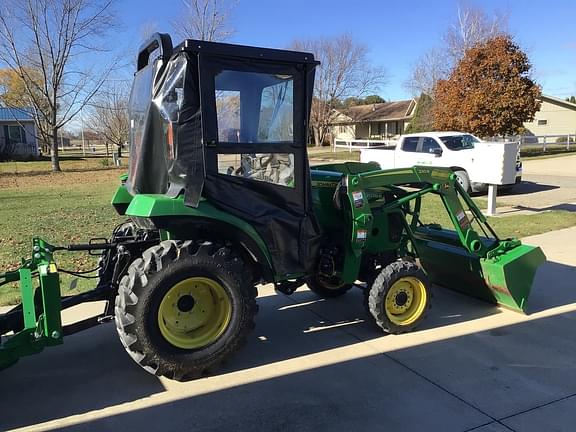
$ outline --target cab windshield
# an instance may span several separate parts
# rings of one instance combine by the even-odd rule
[[[476,143],[481,141],[472,135],[468,134],[463,135],[445,136],[440,137],[441,141],[445,144],[448,149],[455,151],[463,150],[468,149],[473,149]]]

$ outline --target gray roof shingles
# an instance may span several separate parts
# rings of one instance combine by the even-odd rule
[[[403,101],[389,102],[365,105],[354,106],[347,109],[339,110],[342,114],[348,117],[354,122],[387,121],[385,120],[402,119],[410,116],[408,112],[414,100],[405,100]],[[346,123],[346,121],[338,121],[335,123]]]

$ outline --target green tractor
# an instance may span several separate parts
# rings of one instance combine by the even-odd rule
[[[536,269],[546,259],[539,248],[527,246],[514,239],[500,240],[472,200],[465,194],[452,170],[427,166],[383,171],[377,164],[345,162],[308,167],[307,146],[315,67],[314,54],[187,40],[174,48],[168,35],[156,34],[139,51],[130,104],[130,169],[111,201],[117,211],[129,219],[115,229],[110,240],[94,239],[85,244],[54,246],[41,239],[34,239],[32,256],[17,270],[0,274],[0,283],[20,282],[22,303],[0,317],[0,368],[10,366],[22,356],[39,352],[46,346],[61,344],[65,335],[114,319],[120,340],[131,357],[148,372],[177,380],[190,380],[211,372],[240,347],[255,324],[257,285],[271,282],[280,293],[289,294],[304,285],[321,297],[338,297],[356,285],[364,289],[367,314],[387,333],[398,334],[416,329],[430,308],[432,282],[523,312]],[[94,290],[75,296],[61,296],[54,253],[65,250],[101,253],[98,284]],[[61,311],[78,303],[106,300],[108,305],[100,316],[62,327]],[[420,216],[425,195],[442,203],[453,229],[422,223]]]

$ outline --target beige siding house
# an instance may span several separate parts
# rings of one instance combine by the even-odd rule
[[[349,108],[336,111],[334,119],[331,124],[331,132],[334,139],[342,140],[379,139],[393,139],[403,134],[413,115],[417,102],[413,99],[408,100],[355,106]]]
[[[564,100],[550,96],[541,95],[541,109],[536,113],[533,121],[523,123],[529,134],[538,136],[551,135],[572,135],[576,134],[576,104],[568,102]]]

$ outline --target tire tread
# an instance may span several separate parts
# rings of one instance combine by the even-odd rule
[[[142,256],[131,264],[126,275],[121,280],[115,304],[115,319],[117,331],[121,342],[130,356],[142,367],[151,373],[180,381],[184,381],[201,377],[213,370],[223,361],[245,344],[249,331],[255,327],[254,317],[258,309],[256,302],[257,289],[251,282],[251,275],[241,261],[233,252],[231,248],[210,242],[164,240],[158,245],[147,249]],[[142,300],[150,280],[165,269],[172,263],[187,258],[204,265],[214,264],[219,271],[225,273],[241,291],[244,300],[239,332],[218,352],[211,356],[193,364],[183,364],[176,359],[155,353],[138,338],[140,322],[136,320]]]

